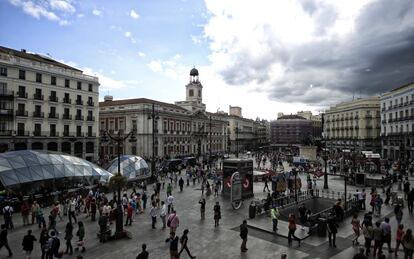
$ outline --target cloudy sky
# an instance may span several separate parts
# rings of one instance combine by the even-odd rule
[[[228,110],[229,105],[242,106],[244,117],[275,119],[277,112],[291,113],[300,110],[320,111],[331,105],[362,96],[377,95],[403,84],[414,80],[414,1],[410,0],[250,0],[87,0],[0,0],[0,45],[46,54],[82,69],[87,73],[99,76],[101,85],[101,97],[110,93],[115,99],[138,97],[145,97],[168,102],[183,100],[190,70],[194,65],[200,70],[200,79],[204,86],[204,100],[209,111]]]

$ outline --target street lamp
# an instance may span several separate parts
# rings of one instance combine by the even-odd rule
[[[324,184],[323,188],[325,189],[329,189],[328,185],[328,181],[327,164],[328,159],[327,152],[327,130],[324,128],[325,124],[325,115],[323,112],[322,117],[322,127],[323,131],[322,133],[324,141],[324,156],[323,158],[325,163],[324,167]]]
[[[135,135],[135,131],[132,131],[127,134],[123,134],[121,129],[117,134],[111,134],[107,131],[104,131],[100,141],[103,143],[107,143],[110,139],[117,142],[118,171],[117,177],[122,177],[120,167],[121,145],[125,140],[129,138],[129,143],[136,143],[137,139]],[[117,184],[117,202],[116,225],[116,231],[114,237],[116,239],[120,239],[126,237],[126,233],[123,229],[123,210],[121,202],[121,184]]]
[[[147,120],[152,120],[152,150],[151,169],[151,178],[153,179],[155,175],[155,133],[159,130],[155,129],[155,123],[159,118],[158,114],[156,113],[155,112],[155,106],[153,102],[152,107],[152,111],[150,115],[149,114]]]
[[[239,136],[239,129],[238,124],[237,122],[235,130],[236,136],[236,158],[240,157],[239,156],[239,139],[238,134]]]

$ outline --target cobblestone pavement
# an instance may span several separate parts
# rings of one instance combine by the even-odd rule
[[[201,197],[201,191],[199,185],[186,187],[182,193],[176,187],[173,192],[176,199],[176,210],[181,222],[177,232],[180,237],[185,227],[190,230],[188,243],[190,251],[199,258],[280,258],[281,253],[286,253],[289,259],[314,258],[351,258],[358,249],[351,244],[352,231],[349,220],[341,224],[338,236],[338,248],[329,248],[327,244],[327,238],[312,236],[306,239],[300,247],[294,244],[292,248],[287,248],[287,239],[253,229],[249,229],[249,236],[247,245],[249,249],[247,253],[240,253],[241,240],[239,236],[238,228],[243,219],[247,219],[249,200],[245,201],[241,209],[236,211],[231,208],[229,201],[220,196],[216,198],[212,196],[206,197],[207,202],[206,209],[206,220],[200,220],[199,206],[198,202]],[[147,243],[150,258],[169,258],[169,248],[165,240],[168,236],[168,230],[162,230],[159,218],[157,224],[157,229],[151,229],[151,219],[147,212],[136,216],[132,226],[125,228],[132,233],[132,239],[128,239],[100,244],[96,236],[98,229],[98,223],[89,221],[91,220],[80,214],[79,219],[84,221],[86,230],[86,251],[83,258],[108,258],[113,259],[134,258],[140,250],[141,243]],[[20,215],[16,214],[14,218],[16,229],[9,232],[9,243],[14,253],[14,258],[25,258],[21,244],[22,238],[29,228],[33,229],[34,234],[38,239],[40,231],[35,225],[28,227],[22,227],[22,221]],[[222,208],[222,219],[219,227],[215,228],[213,218],[213,206],[215,201],[219,201]],[[330,190],[343,191],[343,178],[334,176],[329,179]],[[390,214],[394,234],[396,227],[396,222],[391,207],[384,207],[383,215]],[[414,226],[414,220],[412,216],[408,216],[407,208],[405,208],[403,223],[408,226]],[[63,236],[66,218],[64,222],[58,221],[57,227],[61,234],[61,249],[65,247]],[[263,183],[254,183],[254,191],[257,196],[263,196]],[[32,258],[40,258],[40,246],[36,243]],[[0,252],[0,258],[6,258],[7,251],[3,248]],[[318,182],[318,187],[322,188],[323,182],[322,177]],[[73,256],[66,255],[62,258],[76,258],[77,252]],[[185,251],[180,258],[189,258]],[[348,191],[353,192],[355,188],[350,186]],[[393,254],[387,258],[394,258]],[[161,193],[165,195],[165,190]]]

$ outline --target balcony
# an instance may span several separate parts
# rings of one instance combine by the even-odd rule
[[[84,137],[84,133],[82,132],[77,132],[76,135],[76,137]]]
[[[59,133],[55,131],[50,131],[49,134],[50,137],[59,137]]]
[[[95,121],[95,116],[87,116],[87,121]]]
[[[63,137],[74,137],[75,135],[73,132],[63,131]]]
[[[6,90],[1,90],[0,93],[0,99],[13,99],[14,97],[14,91]]]
[[[409,102],[407,100],[404,104],[404,106],[408,106],[409,104]]]
[[[13,116],[14,112],[13,113],[13,109],[0,109],[0,117],[9,117]]]
[[[29,136],[30,134],[30,132],[28,131],[21,130],[17,130],[16,135],[17,136]]]
[[[71,104],[72,100],[69,98],[63,98],[63,103],[67,104]]]
[[[20,110],[16,110],[16,116],[18,116],[27,117],[28,115],[28,111]]]
[[[58,97],[54,96],[49,96],[49,101],[52,102],[58,102]]]
[[[17,92],[17,96],[15,97],[19,98],[23,98],[27,99],[28,97],[28,96],[27,92]]]
[[[44,118],[44,112],[35,112],[37,111],[33,112],[33,117],[38,118]]]
[[[84,116],[80,115],[76,115],[75,118],[75,120],[78,120],[83,121],[84,120]]]
[[[80,99],[76,99],[76,105],[83,105],[83,101]]]
[[[34,100],[44,100],[44,95],[38,94],[34,94],[33,97]]]
[[[72,120],[72,115],[68,114],[63,114],[62,119],[67,120]]]
[[[48,118],[54,119],[58,119],[59,118],[59,114],[55,113],[49,113],[48,116]]]
[[[33,131],[33,136],[38,137],[42,137],[47,136],[47,132],[37,131]]]
[[[88,132],[86,136],[89,137],[96,137],[96,133]]]
[[[13,135],[13,131],[11,130],[0,130],[0,136],[12,136]]]
[[[92,101],[88,101],[87,104],[89,106],[94,106],[94,102]]]

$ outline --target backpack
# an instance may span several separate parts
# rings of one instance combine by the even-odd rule
[[[9,218],[11,217],[10,207],[8,207],[8,208],[4,210],[4,217]]]
[[[55,237],[54,236],[52,243],[51,251],[56,252],[58,252],[60,247],[60,242],[59,238]]]

